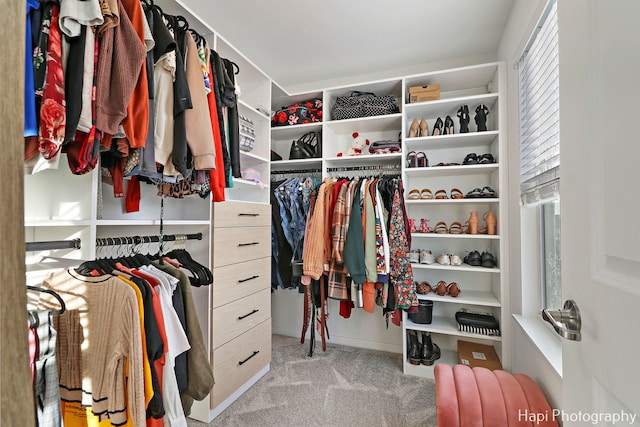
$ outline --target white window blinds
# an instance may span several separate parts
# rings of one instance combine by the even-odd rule
[[[559,131],[559,71],[557,14],[555,1],[551,1],[549,5],[518,65],[519,77],[519,101],[521,154],[520,159],[522,204],[530,204],[555,198],[559,195],[559,166],[560,162]]]

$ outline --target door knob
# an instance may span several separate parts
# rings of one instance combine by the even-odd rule
[[[565,301],[563,309],[556,310],[542,309],[542,315],[543,319],[552,325],[556,332],[562,337],[568,340],[575,341],[581,341],[581,316],[577,304],[572,300]]]

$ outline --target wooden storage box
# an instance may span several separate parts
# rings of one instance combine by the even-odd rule
[[[427,101],[438,100],[440,99],[440,84],[430,84],[432,85],[418,86],[413,86],[409,88],[409,92],[410,98],[409,102],[414,103]]]

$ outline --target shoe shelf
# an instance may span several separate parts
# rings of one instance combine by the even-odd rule
[[[410,329],[420,331],[425,331],[435,333],[471,338],[475,338],[494,341],[502,341],[502,336],[494,336],[470,333],[461,331],[458,328],[454,317],[433,316],[431,324],[421,324],[413,322],[407,317],[405,320],[406,324],[406,329]]]
[[[493,273],[500,273],[500,268],[494,268],[478,267],[466,265],[455,266],[447,265],[443,265],[435,263],[433,264],[427,264],[411,263],[412,269],[418,269],[441,270],[447,270],[461,272],[470,272]]]
[[[471,175],[490,174],[499,169],[499,163],[491,163],[493,164],[471,165],[445,166],[422,167],[416,168],[405,168],[405,174],[409,177],[429,177],[433,176],[437,177],[446,176],[460,176]]]
[[[462,234],[440,233],[423,233],[417,232],[415,233],[411,233],[412,238],[436,238],[459,239],[479,239],[483,240],[487,239],[490,240],[500,240],[500,235],[476,234]]]
[[[473,111],[478,104],[485,104],[493,112],[495,104],[498,100],[498,93],[484,94],[451,98],[407,104],[404,105],[405,113],[409,118],[417,118],[418,116],[429,117],[434,117],[439,116],[443,118],[448,115],[452,117],[456,117],[457,110],[463,105],[467,104],[473,117]]]
[[[479,291],[465,290],[463,289],[459,295],[455,298],[448,295],[441,296],[433,292],[426,294],[418,294],[418,299],[423,300],[429,300],[437,302],[461,304],[485,306],[496,307],[501,307],[501,303],[498,299],[492,292],[484,291]]]
[[[446,135],[442,135],[419,137],[405,138],[404,141],[406,151],[442,148],[471,147],[480,146],[486,146],[493,142],[499,135],[499,131],[495,130],[490,130],[481,132],[457,133]],[[411,122],[408,120],[407,126]]]
[[[445,350],[441,349],[441,357],[436,361],[434,365],[414,365],[408,362],[408,358],[405,359],[403,364],[404,372],[405,374],[429,378],[434,378],[434,369],[437,364],[443,363],[453,365],[458,363],[458,356],[457,351],[453,351]]]
[[[500,199],[496,198],[464,198],[462,199],[435,199],[405,200],[405,204],[413,205],[414,204],[457,204],[480,203],[498,203]]]

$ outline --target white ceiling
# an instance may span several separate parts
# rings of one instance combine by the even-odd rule
[[[514,0],[317,0],[313,1],[241,0],[216,1],[206,0],[178,0],[195,13],[228,42],[241,52],[280,86],[291,91],[307,87],[319,88],[332,85],[318,82],[339,82],[354,76],[383,75],[398,76],[397,70],[420,70],[422,66],[459,61],[463,66],[476,60],[494,60]]]

